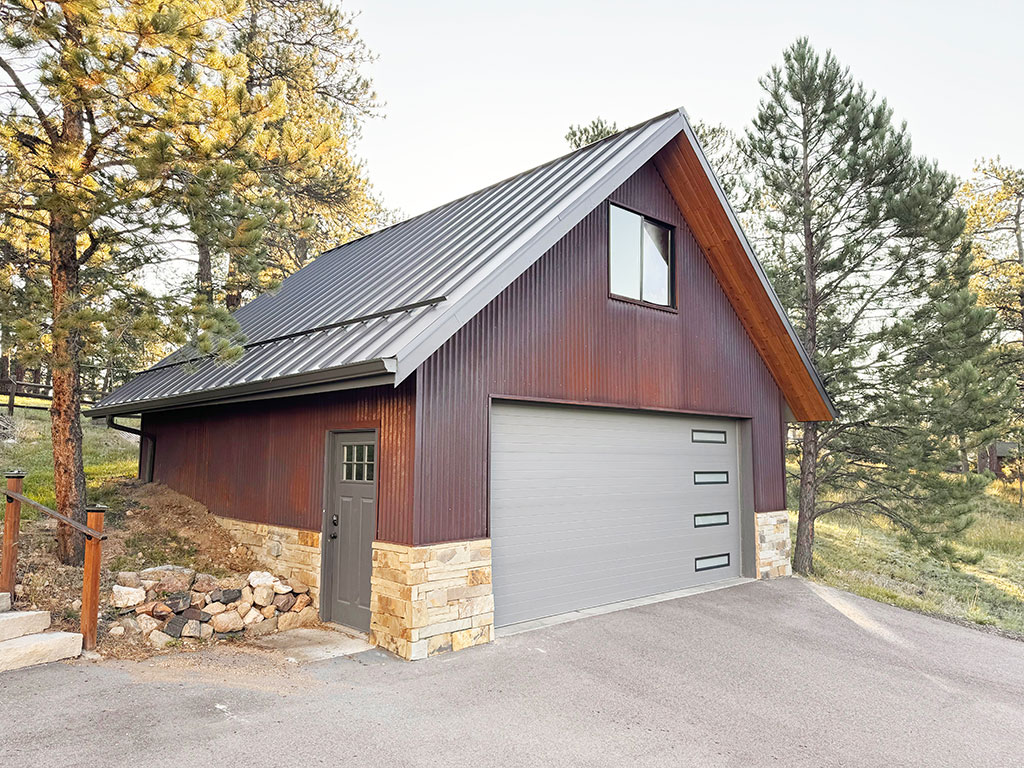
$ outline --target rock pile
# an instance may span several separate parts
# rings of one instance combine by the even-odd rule
[[[121,620],[108,631],[115,637],[141,633],[151,645],[160,648],[179,638],[206,640],[243,635],[261,635],[314,623],[318,617],[306,585],[277,578],[267,571],[253,571],[247,579],[237,578],[220,579],[180,566],[166,565],[135,572],[120,572],[113,590],[112,604],[121,613]]]

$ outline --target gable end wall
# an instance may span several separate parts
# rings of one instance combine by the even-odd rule
[[[677,312],[669,312],[610,299],[607,294],[607,203],[600,205],[421,366],[417,373],[416,462],[413,538],[416,545],[488,537],[489,402],[492,396],[511,396],[750,417],[752,426],[755,507],[757,512],[784,509],[784,405],[779,389],[753,346],[656,168],[649,162],[608,198],[675,227]]]

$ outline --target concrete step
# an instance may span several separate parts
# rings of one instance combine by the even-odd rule
[[[49,612],[45,611],[10,611],[0,614],[0,642],[36,633],[42,632],[48,628],[51,620]]]
[[[69,658],[75,658],[81,654],[83,638],[81,634],[65,632],[48,632],[18,637],[0,642],[0,672],[8,671]]]
[[[4,592],[0,592],[0,613],[6,612],[11,610],[12,601],[10,593]]]

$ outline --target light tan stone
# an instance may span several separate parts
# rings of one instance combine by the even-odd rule
[[[481,626],[452,633],[452,650],[457,651],[469,647],[485,643],[490,642],[492,638],[491,634],[492,626]]]

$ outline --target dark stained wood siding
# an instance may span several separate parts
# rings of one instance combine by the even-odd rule
[[[752,421],[755,506],[758,511],[785,509],[783,448],[784,414],[781,393],[721,288],[654,164],[650,162],[609,198],[674,226],[677,261],[676,282],[678,313],[609,299],[607,272],[607,203],[598,207],[514,283],[449,340],[417,371],[415,515],[413,535],[415,544],[488,536],[489,397],[494,396],[529,397],[749,417]]]
[[[148,414],[143,417],[143,429],[156,437],[154,479],[203,503],[216,514],[246,520],[320,531],[322,523],[324,452],[329,430],[379,429],[380,460],[378,467],[378,539],[409,544],[412,539],[412,489],[414,454],[415,386],[411,379],[396,389],[390,386]]]

